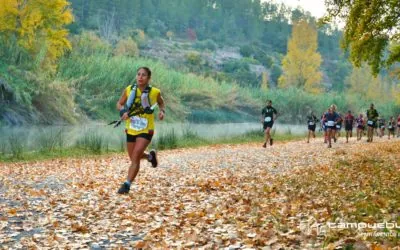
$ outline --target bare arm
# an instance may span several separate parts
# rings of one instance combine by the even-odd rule
[[[157,97],[157,102],[160,109],[159,115],[159,119],[162,120],[164,119],[165,113],[165,103],[163,97],[162,98],[161,93],[159,93]]]
[[[118,111],[121,111],[124,107],[125,104],[127,100],[127,97],[125,93],[125,89],[122,93],[122,94],[116,105]],[[128,117],[128,113],[126,112],[122,113],[124,114],[120,114],[122,120],[126,120]]]
[[[118,111],[120,111],[124,106],[127,100],[127,97],[125,93],[125,90],[124,90],[116,105]]]

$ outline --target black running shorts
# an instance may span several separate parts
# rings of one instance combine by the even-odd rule
[[[129,143],[136,142],[136,138],[143,138],[149,141],[151,141],[153,136],[152,134],[145,133],[141,133],[143,134],[133,135],[127,134],[127,142]]]
[[[314,132],[315,132],[316,127],[315,123],[314,125],[308,125],[308,130],[310,130]]]
[[[346,131],[352,131],[353,130],[353,126],[351,125],[346,125],[345,128]]]
[[[268,128],[272,128],[272,127],[274,123],[275,122],[264,122],[264,127],[263,125],[264,130]]]

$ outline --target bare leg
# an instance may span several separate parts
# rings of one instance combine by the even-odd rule
[[[328,148],[332,147],[331,146],[331,141],[332,133],[332,129],[330,128],[327,129],[328,139]]]
[[[137,175],[139,171],[140,167],[140,161],[141,159],[144,155],[144,151],[150,143],[150,141],[146,139],[142,138],[138,137],[140,138],[136,138],[136,143],[133,143],[133,145],[129,152],[129,154],[131,161],[131,165],[128,172],[128,181],[133,182]],[[128,151],[129,149],[129,144],[128,146]]]
[[[373,135],[374,131],[374,128],[370,126],[368,126],[368,132],[367,137],[368,135],[368,141],[371,142],[372,142]]]
[[[270,140],[271,136],[270,137],[270,132],[271,128],[269,127],[268,126],[265,130],[265,143],[268,144]]]

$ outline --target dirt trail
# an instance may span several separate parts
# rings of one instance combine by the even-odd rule
[[[334,144],[332,149],[328,149],[321,139],[314,140],[309,144],[302,141],[282,143],[277,141],[272,147],[262,148],[261,143],[237,145],[222,145],[164,151],[159,153],[159,167],[153,170],[148,162],[143,161],[137,181],[133,184],[130,195],[121,196],[116,194],[117,189],[126,176],[127,167],[129,163],[126,154],[87,159],[58,159],[40,162],[0,164],[0,248],[53,247],[60,247],[101,249],[105,247],[155,247],[163,248],[196,247],[213,248],[217,247],[244,248],[259,245],[256,240],[263,241],[262,245],[275,249],[292,243],[279,244],[271,230],[266,230],[260,238],[260,225],[254,226],[251,220],[258,216],[256,211],[245,200],[255,191],[273,192],[268,188],[270,178],[293,171],[318,166],[333,166],[344,157],[359,154],[374,145],[399,144],[399,139],[388,141],[386,137],[371,144],[353,139],[346,145],[344,137]],[[300,241],[294,245],[306,247]],[[234,207],[239,204],[244,207]]]

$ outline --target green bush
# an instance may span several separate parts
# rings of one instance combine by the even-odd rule
[[[254,50],[252,46],[250,45],[243,45],[245,46],[241,46],[240,49],[240,54],[244,57],[249,57],[254,54]]]
[[[185,55],[186,59],[187,62],[192,65],[197,66],[201,65],[202,61],[201,55],[199,53],[195,52],[190,52]]]
[[[243,71],[250,71],[250,68],[248,63],[240,60],[231,60],[223,64],[222,68],[224,72],[229,73],[234,73],[240,70]]]
[[[216,50],[218,46],[213,40],[209,39],[206,40],[194,42],[193,47],[197,49],[204,50],[208,49],[209,50],[214,51]]]

